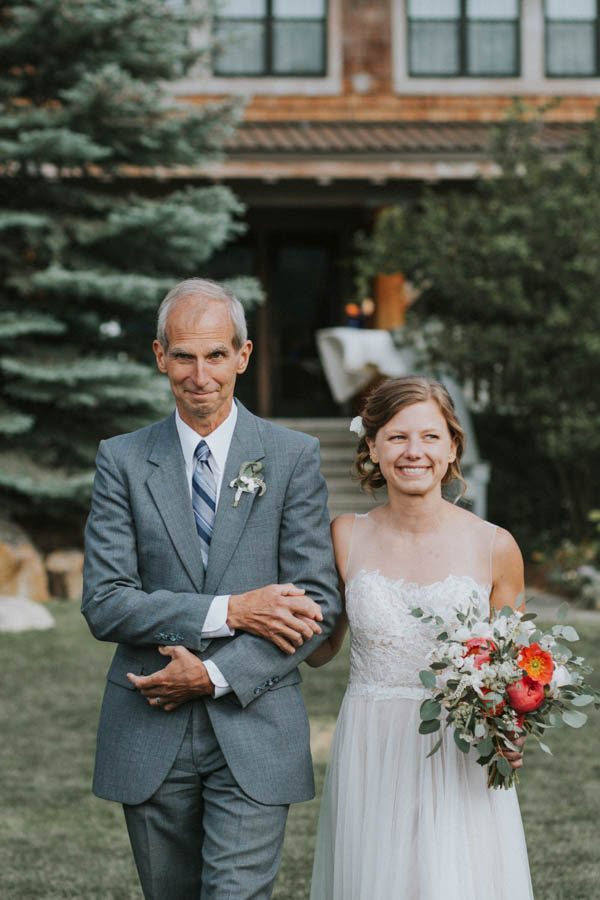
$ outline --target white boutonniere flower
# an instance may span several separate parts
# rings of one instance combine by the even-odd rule
[[[230,482],[229,487],[236,489],[233,505],[233,507],[238,507],[242,493],[255,493],[258,489],[260,497],[266,492],[266,484],[261,474],[263,470],[263,465],[261,461],[246,461],[242,463],[238,476]]]

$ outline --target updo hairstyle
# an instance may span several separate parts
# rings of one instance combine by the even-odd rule
[[[446,422],[456,450],[456,459],[449,465],[441,484],[446,485],[456,479],[462,483],[464,493],[466,486],[460,467],[460,462],[465,446],[465,433],[457,418],[454,404],[446,388],[440,383],[422,376],[410,375],[402,377],[388,379],[380,383],[367,397],[361,413],[365,435],[360,438],[354,465],[354,473],[360,481],[361,488],[371,494],[386,483],[378,464],[371,460],[367,438],[374,440],[378,431],[401,410],[416,403],[432,400],[436,403]]]

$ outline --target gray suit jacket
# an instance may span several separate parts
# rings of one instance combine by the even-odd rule
[[[290,657],[266,640],[243,632],[229,639],[203,640],[202,625],[215,594],[239,593],[273,583],[293,582],[322,606],[324,636],[331,630],[340,609],[329,531],[326,485],[319,471],[318,443],[314,438],[282,428],[254,416],[238,403],[238,417],[225,469],[206,573],[203,567],[174,415],[147,428],[100,443],[91,509],[86,529],[85,577],[82,610],[95,638],[119,643],[108,673],[99,726],[94,785],[96,795],[128,804],[141,803],[155,792],[169,771],[182,740],[192,706],[190,702],[167,714],[151,706],[129,682],[125,673],[150,674],[170,662],[156,650],[159,644],[179,644],[191,649],[203,659],[212,657],[234,691],[228,696],[195,700],[205,704],[230,770],[244,791],[262,803],[280,804],[309,799],[314,793],[307,717],[298,685],[301,679],[297,666],[317,645],[320,639],[311,640]],[[234,509],[234,490],[228,487],[244,461],[262,459],[267,490],[263,497],[245,492]]]

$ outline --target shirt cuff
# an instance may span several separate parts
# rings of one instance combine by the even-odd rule
[[[215,663],[210,660],[205,660],[204,664],[210,679],[214,686],[213,697],[218,698],[232,691],[232,689]]]
[[[210,606],[205,619],[202,630],[202,638],[210,639],[226,637],[230,637],[234,635],[234,631],[227,625],[228,605],[230,595],[215,596]]]

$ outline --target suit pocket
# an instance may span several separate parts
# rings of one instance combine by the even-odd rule
[[[135,658],[116,653],[107,674],[107,680],[122,687],[132,690],[137,688],[127,679],[127,673],[132,673],[136,675],[142,675],[147,674],[141,661]]]

